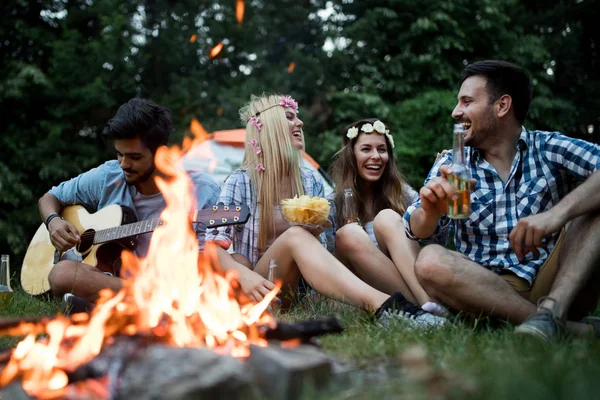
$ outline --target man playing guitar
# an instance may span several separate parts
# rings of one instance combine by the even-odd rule
[[[122,105],[103,130],[103,134],[113,142],[118,160],[111,160],[55,187],[41,197],[38,203],[40,215],[48,230],[53,246],[62,253],[78,245],[82,239],[76,227],[59,216],[65,206],[78,204],[93,212],[113,204],[117,204],[132,212],[137,221],[158,219],[166,204],[153,178],[160,173],[155,167],[154,156],[158,148],[167,144],[172,129],[171,110],[147,100],[135,98]],[[82,258],[63,257],[51,270],[48,279],[52,294],[63,297],[63,306],[73,305],[72,312],[82,311],[74,306],[97,300],[99,290],[106,288],[118,291],[122,284],[118,277],[119,265],[110,265],[111,260],[98,254],[98,267],[82,263]],[[219,198],[220,188],[210,177],[202,173],[190,172],[189,176],[195,185],[197,210],[215,204]],[[142,234],[128,241],[135,246],[135,254],[139,257],[144,257],[148,249],[151,234]],[[195,229],[200,245],[204,242],[205,226],[196,223]]]

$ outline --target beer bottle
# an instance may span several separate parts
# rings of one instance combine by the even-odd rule
[[[10,257],[6,254],[2,254],[0,261],[0,301],[3,305],[7,303],[11,299],[13,295],[13,291],[10,285]]]
[[[274,259],[270,259],[269,264],[268,280],[274,283],[277,278],[277,265]],[[272,313],[273,313],[277,312],[280,308],[280,303],[276,301],[274,302],[270,302],[272,303],[268,306],[268,310]]]
[[[462,124],[455,124],[454,126],[452,162],[451,166],[452,174],[448,176],[448,180],[458,196],[457,200],[448,199],[447,208],[447,217],[455,219],[463,219],[468,218],[471,212],[470,198],[471,184],[471,174],[469,166],[466,165],[465,160],[464,133],[464,128]]]
[[[344,188],[344,210],[345,224],[356,223],[361,225],[358,215],[354,197],[353,192],[351,188]]]
[[[274,283],[277,278],[276,269],[277,271],[277,265],[274,259],[270,259],[269,264],[268,280]]]

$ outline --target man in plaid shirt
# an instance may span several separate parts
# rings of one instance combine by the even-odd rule
[[[522,126],[531,102],[532,86],[527,73],[516,65],[502,61],[484,61],[470,64],[463,70],[457,105],[451,116],[465,127],[466,161],[473,177],[471,197],[472,209],[470,217],[462,220],[450,220],[445,216],[448,198],[457,196],[446,178],[451,172],[452,153],[447,153],[436,162],[420,192],[420,201],[409,207],[404,217],[407,236],[425,241],[438,240],[453,227],[457,252],[432,244],[423,248],[415,265],[416,274],[428,294],[454,309],[478,314],[483,313],[517,323],[516,333],[533,335],[552,342],[567,330],[576,334],[600,334],[600,319],[585,316],[596,307],[600,291],[600,247],[596,242],[600,229],[600,146],[564,136],[557,132],[530,131]],[[586,181],[569,193],[566,180],[567,175]]]

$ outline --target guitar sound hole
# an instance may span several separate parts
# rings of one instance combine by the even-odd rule
[[[90,229],[83,232],[80,236],[80,242],[77,246],[77,251],[78,249],[79,253],[84,254],[88,252],[92,246],[93,245],[93,241],[95,234],[95,230]]]

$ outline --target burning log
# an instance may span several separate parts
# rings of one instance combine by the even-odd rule
[[[295,323],[279,323],[273,328],[267,327],[264,333],[264,338],[268,340],[274,340],[285,341],[297,339],[302,343],[309,343],[312,339],[326,334],[337,333],[341,333],[344,329],[342,323],[337,317],[333,316],[325,319]]]
[[[104,347],[101,353],[87,363],[81,365],[71,372],[67,372],[70,384],[89,379],[95,379],[107,376],[115,363],[121,363],[134,358],[154,343],[153,337],[138,334],[133,336],[116,336],[112,345]],[[293,323],[279,323],[274,327],[264,325],[259,328],[260,336],[269,341],[293,341],[303,343],[309,343],[315,338],[326,334],[339,333],[344,329],[340,320],[334,316],[325,319]]]

